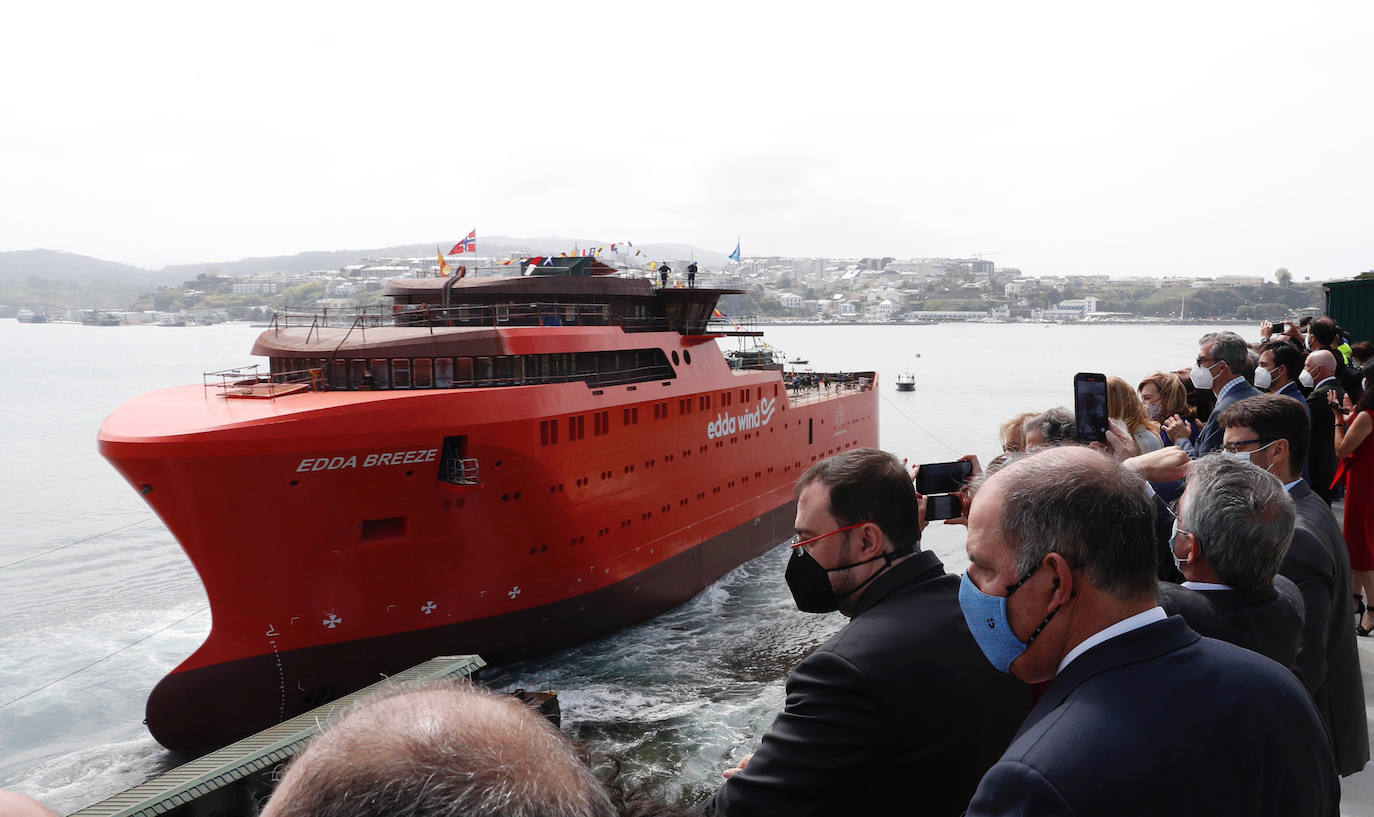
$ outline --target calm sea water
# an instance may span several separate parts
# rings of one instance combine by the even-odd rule
[[[207,327],[89,327],[68,324],[24,325],[0,319],[0,344],[10,351],[0,373],[0,412],[7,434],[0,490],[0,787],[32,794],[65,814],[108,796],[166,769],[170,759],[142,727],[144,699],[157,680],[197,647],[210,627],[206,597],[189,563],[164,527],[96,451],[95,435],[103,418],[129,397],[157,388],[198,381],[201,372],[256,362],[248,353],[259,330],[242,324]],[[844,623],[842,617],[800,614],[793,606],[782,578],[785,554],[777,549],[729,574],[685,606],[642,625],[563,653],[487,674],[499,686],[558,690],[566,729],[595,750],[622,759],[626,776],[659,784],[679,804],[696,800],[719,784],[719,771],[752,749],[781,706],[786,673],[807,652]],[[879,369],[881,379],[881,446],[914,462],[946,461],[968,452],[988,458],[998,451],[996,427],[1013,413],[1071,404],[1074,372],[1103,371],[1134,383],[1153,370],[1190,365],[1205,326],[1086,325],[778,326],[766,329],[770,345],[821,370]],[[926,530],[925,546],[939,554],[951,572],[964,569],[963,528],[935,525]],[[908,368],[917,376],[916,392],[896,393],[895,375]],[[226,514],[251,515],[252,508],[225,508]]]

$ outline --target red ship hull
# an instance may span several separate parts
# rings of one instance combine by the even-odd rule
[[[815,461],[842,450],[877,444],[877,391],[872,373],[861,373],[845,386],[790,395],[779,371],[732,372],[714,342],[669,332],[635,334],[635,342],[697,357],[669,380],[594,388],[585,382],[420,391],[310,391],[269,400],[230,400],[198,385],[153,392],[129,402],[109,417],[100,432],[100,450],[153,507],[186,551],[204,583],[212,609],[212,630],[202,646],[156,686],[147,703],[147,723],[155,738],[170,749],[195,750],[227,743],[437,654],[479,653],[492,664],[519,659],[592,639],[678,606],[729,570],[780,542],[792,529],[794,481]],[[434,478],[443,442],[457,432],[467,440],[467,455],[480,463],[480,481],[457,485]],[[579,342],[579,329],[534,329],[546,341]],[[502,333],[507,347],[519,346],[522,329]],[[624,337],[620,330],[601,330],[601,341]]]

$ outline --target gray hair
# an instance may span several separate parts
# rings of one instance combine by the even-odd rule
[[[1073,569],[1081,570],[1095,588],[1126,601],[1153,598],[1157,591],[1154,531],[1155,503],[1146,491],[1144,481],[1104,455],[1083,447],[1061,447],[1019,457],[1004,467],[995,480],[1004,485],[1001,521],[1003,536],[1014,553],[1019,577],[1029,574],[1052,552],[1060,554]]]
[[[1049,445],[1057,445],[1077,442],[1075,417],[1072,411],[1063,407],[1057,407],[1031,417],[1024,423],[1023,434],[1029,435],[1032,430],[1039,430]]]
[[[1249,347],[1245,340],[1234,332],[1226,332],[1207,333],[1199,341],[1199,345],[1203,347],[1210,345],[1208,352],[1209,356],[1215,360],[1225,362],[1232,374],[1239,376],[1243,374],[1249,352]]]
[[[524,703],[470,683],[430,682],[416,685],[399,685],[396,690],[370,699],[317,736],[287,770],[263,814],[273,817],[613,817],[617,811],[610,795],[573,744],[559,730]]]
[[[1296,516],[1295,503],[1276,477],[1255,465],[1223,454],[1211,454],[1193,463],[1188,474],[1180,528],[1197,536],[1204,557],[1222,582],[1241,592],[1248,592],[1271,586],[1292,539]]]

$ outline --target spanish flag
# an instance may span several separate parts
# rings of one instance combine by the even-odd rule
[[[442,276],[447,276],[451,274],[451,269],[447,263],[440,247],[436,247],[436,251],[438,256],[439,266],[440,272]]]

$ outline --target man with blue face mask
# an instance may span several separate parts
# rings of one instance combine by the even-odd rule
[[[961,586],[960,602],[973,634],[991,662],[1029,683],[1050,682],[1001,759],[983,778],[967,811],[969,817],[996,815],[1252,816],[1337,815],[1340,791],[1325,730],[1307,693],[1289,670],[1249,650],[1197,635],[1179,616],[1167,617],[1156,601],[1154,507],[1142,481],[1099,452],[1077,447],[1053,449],[1012,461],[983,484],[970,511],[967,545],[970,566]]]
[[[957,602],[959,580],[945,572],[936,554],[919,549],[920,511],[910,472],[892,454],[872,449],[855,449],[818,462],[799,480],[795,541],[787,558],[786,579],[796,605],[804,612],[840,611],[850,622],[797,665],[787,680],[785,708],[764,736],[757,751],[726,773],[727,781],[703,807],[709,815],[741,816],[878,814],[903,801],[918,802],[921,814],[961,815],[981,776],[1000,755],[1029,708],[1029,688],[988,665],[970,634]]]

